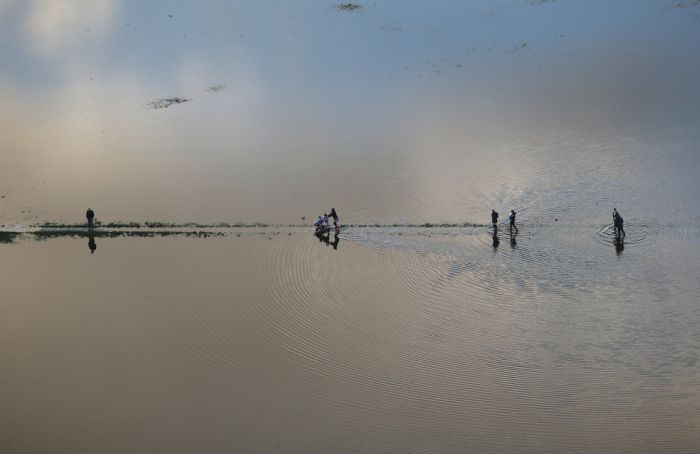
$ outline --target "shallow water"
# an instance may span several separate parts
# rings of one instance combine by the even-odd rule
[[[0,420],[15,431],[4,443],[8,451],[115,452],[141,450],[195,451],[370,452],[500,451],[511,452],[571,451],[688,452],[698,445],[698,342],[694,327],[700,319],[697,276],[698,230],[669,229],[646,241],[630,242],[621,254],[595,230],[522,225],[514,247],[504,231],[495,251],[487,228],[416,229],[353,227],[342,233],[335,250],[306,231],[260,232],[209,238],[97,238],[97,251],[91,256],[85,238],[21,239],[3,247],[0,277],[3,290],[1,355],[4,366]]]
[[[73,3],[0,1],[0,62],[0,114],[0,428],[0,452],[319,452],[695,452],[700,450],[699,275],[700,243],[700,65],[695,57],[700,39],[700,5],[693,1],[568,1],[380,2],[346,12],[332,2],[205,2],[197,3],[105,1]],[[331,205],[338,209],[343,227],[339,236],[314,237],[308,224]],[[610,224],[613,206],[625,217],[626,238],[617,243]],[[89,205],[100,223],[91,237],[80,224]],[[519,234],[511,236],[505,219],[510,208],[518,211]],[[489,222],[492,207],[502,216],[495,238]]]

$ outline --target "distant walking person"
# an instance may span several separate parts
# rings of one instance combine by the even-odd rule
[[[94,231],[94,215],[95,217],[94,211],[90,208],[89,207],[86,213],[86,216],[88,224],[88,230],[92,231],[93,229]]]
[[[491,215],[494,232],[497,230],[498,217],[499,215],[493,208],[491,214]]]
[[[511,210],[509,217],[511,232],[514,228],[515,230],[515,232],[518,233],[518,229],[516,225],[515,226],[516,212],[513,210]]]

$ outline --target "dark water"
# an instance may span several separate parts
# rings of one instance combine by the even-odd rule
[[[349,11],[332,2],[109,2],[0,1],[0,69],[0,429],[0,453],[233,452],[366,453],[477,452],[700,452],[700,305],[700,133],[699,5],[693,1],[572,1],[380,2]],[[319,238],[311,234],[311,220],[334,205],[341,215],[342,233]],[[626,237],[617,243],[611,226],[613,207],[624,216]],[[80,225],[90,205],[101,223],[92,237]],[[512,208],[518,212],[518,235],[510,235],[506,218]],[[492,207],[501,212],[495,238],[489,222]]]

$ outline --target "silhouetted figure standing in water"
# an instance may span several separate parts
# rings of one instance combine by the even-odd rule
[[[88,226],[88,230],[93,232],[94,228],[94,215],[95,217],[94,211],[90,208],[88,208],[86,215]]]
[[[624,229],[624,221],[620,214],[618,213],[616,209],[614,209],[613,212],[614,229],[615,233],[618,238],[621,236],[623,239],[626,235]]]
[[[94,233],[91,229],[89,232],[89,239],[88,244],[90,251],[91,249],[91,254],[95,254],[94,253],[97,247],[96,244],[95,240]]]
[[[516,212],[513,210],[512,209],[509,216],[510,226],[511,233],[514,228],[515,230],[515,232],[518,233],[518,229],[516,225],[515,226]]]
[[[498,213],[494,210],[492,209],[491,215],[493,228],[495,233],[497,231],[498,215]]]
[[[335,209],[336,208],[332,208],[330,213],[330,217],[333,218],[333,223],[336,236],[339,232],[339,218]]]

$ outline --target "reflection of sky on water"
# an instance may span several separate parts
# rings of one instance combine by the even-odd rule
[[[700,106],[700,70],[694,57],[700,37],[700,7],[670,8],[676,2],[462,1],[368,3],[360,12],[338,12],[331,2],[157,2],[0,0],[0,165],[0,219],[72,217],[92,204],[108,219],[295,221],[332,205],[343,206],[342,217],[364,220],[471,220],[493,204],[518,203],[549,214],[547,203],[534,201],[538,190],[555,201],[567,185],[575,192],[598,185],[617,185],[617,194],[631,207],[643,186],[619,174],[630,166],[642,177],[659,176],[683,187],[698,177],[698,159],[692,151]],[[148,103],[172,95],[191,98],[190,102],[156,111]],[[540,173],[554,161],[572,172],[566,179]],[[573,206],[600,195],[607,206],[609,196],[597,189]]]

